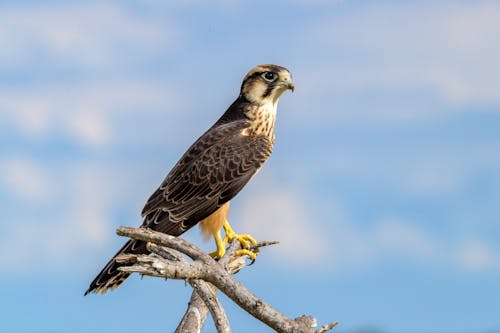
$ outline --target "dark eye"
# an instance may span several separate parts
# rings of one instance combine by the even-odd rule
[[[272,72],[266,72],[262,74],[262,76],[266,81],[271,82],[275,81],[277,79],[278,75]]]

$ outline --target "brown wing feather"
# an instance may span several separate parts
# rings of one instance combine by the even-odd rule
[[[181,234],[214,212],[221,206],[233,198],[244,186],[268,158],[272,151],[272,142],[265,137],[251,137],[242,135],[242,130],[249,125],[244,121],[236,121],[229,123],[216,125],[208,131],[190,147],[168,175],[161,185],[148,200],[142,212],[144,219],[142,226],[176,236]],[[122,253],[149,254],[144,242],[138,241],[129,241],[108,263],[92,282],[85,294],[92,292],[101,293],[109,289],[115,288],[127,278],[129,274],[118,271],[119,264],[114,260],[116,256]]]
[[[242,135],[242,130],[248,126],[246,122],[242,121],[220,125],[210,130],[191,146],[169,174],[159,188],[148,200],[142,213],[145,218],[143,226],[174,235],[179,235],[215,211],[222,205],[233,198],[244,186],[268,158],[272,151],[272,143],[265,137],[253,137]]]

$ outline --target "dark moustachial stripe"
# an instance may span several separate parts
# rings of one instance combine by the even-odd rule
[[[268,83],[267,89],[266,90],[262,97],[263,98],[265,98],[269,96],[274,89],[276,85],[275,83]]]

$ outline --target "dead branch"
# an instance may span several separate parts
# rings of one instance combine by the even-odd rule
[[[195,333],[200,332],[207,315],[207,310],[210,311],[218,333],[231,333],[229,322],[221,304],[216,295],[216,288],[212,285],[202,280],[187,280],[192,287],[193,291],[188,308],[184,316],[175,332],[182,333]],[[147,244],[149,250],[158,256],[174,261],[185,261],[185,259],[171,250],[152,243]]]
[[[196,292],[192,295],[189,307],[176,332],[201,332],[208,309],[214,319],[218,332],[231,332],[227,318],[214,291],[219,289],[237,304],[250,314],[276,331],[283,333],[321,333],[332,329],[337,323],[326,324],[314,331],[310,328],[316,326],[316,320],[309,316],[302,316],[294,320],[289,318],[259,298],[231,276],[245,266],[245,258],[234,255],[239,246],[238,242],[233,243],[224,257],[218,262],[212,259],[209,255],[186,240],[143,228],[136,228],[120,227],[117,231],[118,235],[140,240],[150,243],[149,248],[154,254],[153,256],[139,255],[124,255],[117,257],[119,261],[128,264],[119,269],[128,272],[135,272],[145,275],[174,279],[180,279],[188,281]],[[189,262],[183,255],[193,260]]]

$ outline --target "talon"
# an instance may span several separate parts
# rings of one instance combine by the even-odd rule
[[[236,234],[229,224],[226,219],[223,226],[226,234],[223,241],[226,244],[234,239],[240,242],[242,249],[237,251],[235,254],[239,256],[244,255],[248,255],[254,262],[259,251],[258,249],[254,250],[253,251],[249,250],[251,244],[255,244],[258,242],[251,235],[247,234]]]
[[[213,235],[216,245],[216,251],[209,253],[210,256],[215,259],[220,259],[226,252],[226,247],[228,243],[235,239],[240,243],[242,249],[237,251],[235,255],[240,256],[246,255],[254,262],[259,251],[259,249],[249,250],[251,244],[256,244],[257,242],[251,235],[247,234],[236,234],[229,224],[226,219],[223,225],[223,228],[226,234],[223,240],[220,235],[220,231],[214,232]]]
[[[236,238],[242,245],[242,247],[245,249],[250,247],[249,243],[252,244],[256,244],[257,242],[251,235],[247,234],[240,234],[242,235],[237,235]]]
[[[214,251],[209,253],[209,254],[213,259],[217,259],[217,260],[221,258],[225,253],[225,249],[224,251]]]
[[[230,236],[232,237],[227,236],[223,239],[223,243],[227,244],[228,243],[235,239],[240,242],[242,248],[247,250],[250,246],[250,244],[256,244],[257,242],[251,235],[247,234],[234,234]]]
[[[252,261],[252,263],[254,262],[257,256],[258,252],[253,252],[249,250],[245,249],[243,249],[236,251],[236,253],[237,256],[241,256],[245,255],[249,257]]]

